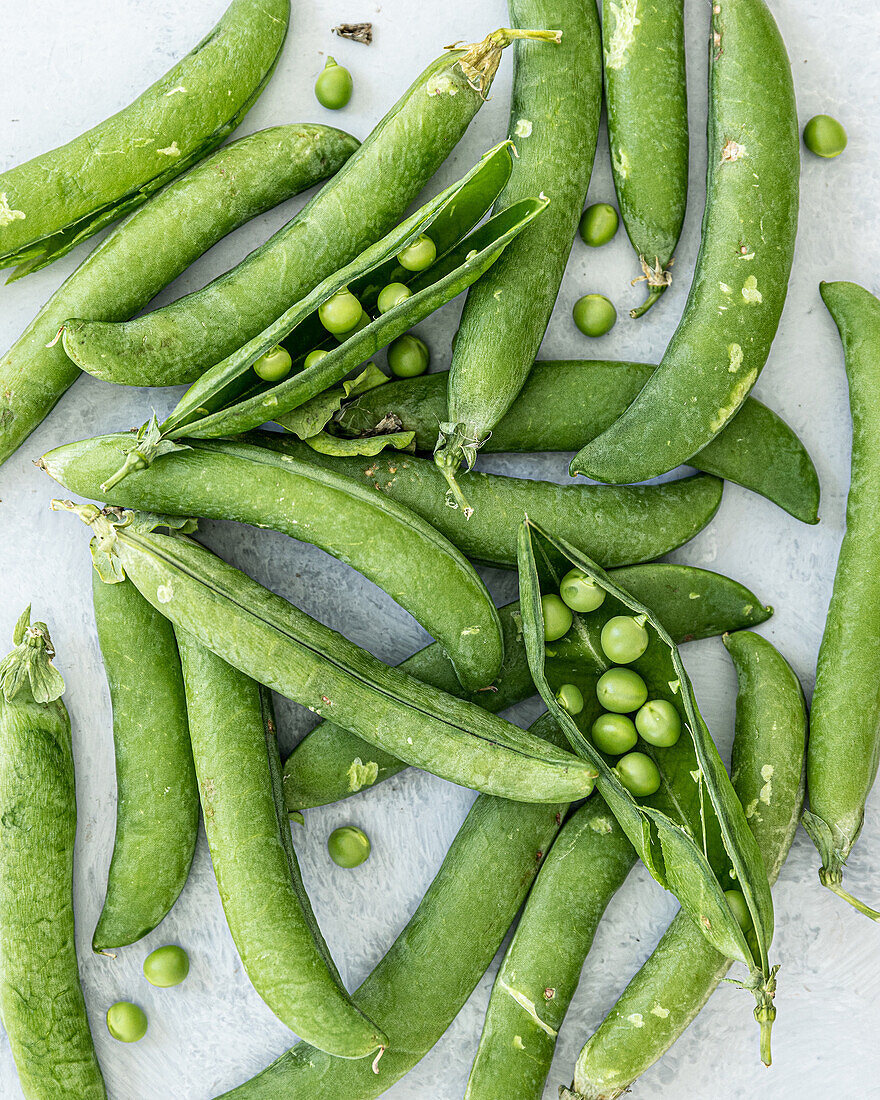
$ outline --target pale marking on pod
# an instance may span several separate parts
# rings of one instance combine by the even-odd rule
[[[691,777],[694,782],[699,783],[701,778],[701,771],[698,767],[698,769],[689,772]]]
[[[758,799],[754,799],[748,803],[748,804],[745,808],[745,815],[747,819],[755,817],[759,823],[762,820],[761,815],[757,813],[758,807]]]
[[[23,211],[12,209],[8,201],[7,192],[0,192],[0,227],[4,227],[16,220],[24,220],[27,216]]]
[[[743,361],[743,351],[741,347],[738,343],[733,343],[728,346],[729,364],[728,371],[732,373],[736,372],[742,367]]]
[[[531,121],[527,119],[518,119],[514,128],[514,136],[520,138],[526,138],[530,137],[533,131],[533,125]]]
[[[157,149],[157,153],[163,155],[175,157],[180,156],[181,152],[175,139],[170,146],[161,149]]]
[[[772,777],[774,773],[774,766],[766,763],[761,769],[761,777],[764,781],[764,785],[759,793],[759,797],[760,801],[770,806],[772,794]]]
[[[710,423],[710,429],[715,433],[722,428],[738,409],[754,384],[758,373],[757,369],[753,368],[737,384],[731,392],[729,404],[719,409],[715,417]]]
[[[728,294],[732,294],[733,292],[731,287],[727,284],[723,282],[719,282],[719,287],[723,293]]]
[[[463,636],[474,635],[481,633],[481,629],[478,625],[473,627],[469,627],[462,630],[460,636],[465,637]]]
[[[740,252],[739,257],[740,259],[748,261],[755,259],[755,252]]]
[[[757,287],[757,280],[755,276],[749,276],[745,279],[741,294],[747,304],[759,304],[764,300],[761,293]]]
[[[641,1028],[644,1027],[644,1020],[641,1013],[633,1013],[627,1016],[627,1020],[637,1028]]]
[[[612,148],[612,160],[614,169],[622,178],[628,178],[629,169],[630,165],[628,156],[622,147],[618,147],[616,151]]]
[[[373,761],[364,763],[360,757],[356,757],[348,769],[347,774],[349,781],[349,791],[353,793],[358,791],[367,786],[373,785],[378,777],[378,764]]]
[[[529,1016],[537,1026],[552,1038],[557,1037],[557,1031],[552,1028],[541,1019],[537,1013],[535,1004],[521,992],[510,986],[499,977],[498,981],[501,987]]]
[[[173,595],[173,586],[169,584],[158,586],[156,593],[158,601],[163,604],[171,602]]]
[[[432,80],[426,82],[426,94],[429,96],[435,96],[444,94],[457,95],[458,88],[456,82],[447,71],[436,75]]]
[[[691,592],[690,594],[689,592],[689,599],[693,600],[701,598],[701,597],[700,593],[695,592]]]
[[[730,138],[724,146],[722,150],[721,159],[722,163],[736,161],[745,157],[747,153],[745,146]]]
[[[165,97],[169,97],[175,94],[182,93],[188,93],[186,87],[182,85],[179,85],[165,93]]]
[[[593,819],[590,824],[590,829],[598,834],[607,834],[611,833],[613,827],[609,819],[605,817]]]
[[[667,1018],[670,1014],[670,1010],[663,1007],[657,1002],[651,1009],[651,1013],[656,1016],[663,1019]]]
[[[608,46],[604,51],[606,68],[613,69],[622,69],[626,63],[628,52],[634,43],[636,34],[636,27],[642,22],[637,18],[638,0],[621,0],[621,4],[610,4],[610,12],[614,20],[614,26],[608,41]]]
[[[513,1040],[513,1044],[514,1048],[520,1050],[524,1050],[525,1048],[523,1041],[521,1036],[515,1035]]]
[[[679,680],[677,679],[672,681],[668,681],[668,685],[670,689],[674,694],[678,694],[681,685]]]

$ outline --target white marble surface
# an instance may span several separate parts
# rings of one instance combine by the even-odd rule
[[[0,649],[26,600],[51,624],[74,724],[79,806],[76,889],[81,968],[98,1049],[112,1096],[121,1100],[204,1099],[245,1079],[290,1045],[292,1037],[251,990],[225,927],[203,834],[190,881],[175,909],[158,930],[112,962],[89,951],[113,839],[114,791],[109,705],[93,626],[85,532],[70,518],[47,510],[53,487],[30,461],[58,443],[140,423],[151,406],[170,408],[173,396],[121,390],[84,378],[0,474]],[[761,630],[785,651],[809,691],[842,528],[849,456],[849,418],[838,338],[816,292],[819,278],[850,278],[878,291],[880,169],[876,154],[880,11],[865,0],[774,0],[772,5],[791,53],[801,121],[822,110],[842,119],[850,134],[849,149],[837,162],[804,155],[800,228],[794,274],[779,336],[756,392],[789,420],[810,447],[824,488],[820,526],[805,527],[754,495],[731,485],[715,521],[674,559],[727,572],[750,585],[778,611]],[[880,931],[819,888],[813,847],[801,832],[775,891],[778,926],[773,955],[782,963],[772,1071],[761,1068],[747,994],[722,987],[684,1038],[635,1088],[637,1097],[824,1098],[880,1096],[880,1048],[873,1037],[880,1025]],[[0,89],[0,170],[61,143],[124,105],[189,49],[225,8],[225,0],[6,0],[3,6],[4,63]],[[344,805],[309,812],[298,846],[317,913],[344,976],[353,987],[375,964],[415,907],[473,797],[469,792],[412,771]],[[277,75],[238,133],[285,121],[327,120],[363,137],[425,63],[450,41],[477,38],[507,20],[502,0],[417,3],[412,0],[300,0]],[[623,233],[601,252],[575,245],[544,355],[658,358],[680,315],[698,243],[703,196],[707,2],[689,0],[689,65],[692,130],[691,202],[676,265],[677,283],[647,320],[622,319],[609,336],[591,343],[573,328],[569,308],[580,294],[598,289],[628,308],[641,293],[628,287],[634,262]],[[223,524],[205,524],[206,541],[272,587],[389,661],[399,660],[426,642],[421,630],[382,593],[320,552],[277,535]],[[545,1099],[569,1079],[576,1052],[660,935],[676,904],[638,869],[613,902],[600,929],[561,1039]],[[482,982],[438,1047],[386,1095],[397,1100],[461,1096],[490,988],[491,973]],[[706,716],[725,751],[731,738],[735,678],[719,641],[688,646],[687,657]],[[11,344],[42,302],[87,253],[88,244],[53,266],[0,291],[0,342]],[[234,264],[293,213],[296,202],[246,226],[200,261],[161,296],[166,302]],[[505,133],[510,67],[506,59],[488,104],[439,175],[434,188],[456,177]],[[153,990],[139,973],[145,952],[166,942],[181,942],[191,952],[192,974],[180,989]],[[877,902],[880,798],[874,797],[847,878],[855,891]],[[349,109],[334,114],[319,107],[310,89],[328,51],[353,70],[356,91]],[[375,844],[372,860],[355,872],[337,869],[325,853],[329,830],[348,821],[364,826]],[[150,1015],[150,1034],[138,1045],[124,1046],[109,1038],[101,1018],[107,1005],[120,997],[139,1001]],[[486,460],[483,466],[564,481],[566,464],[559,456]],[[438,365],[447,365],[457,303],[422,326]],[[370,48],[331,37],[330,26],[345,20],[374,20],[376,41]],[[603,133],[589,199],[614,199]],[[6,1038],[0,1032],[0,1097],[21,1097]],[[283,733],[289,745],[311,725],[308,713],[282,704]],[[514,598],[514,577],[490,571],[488,580],[498,600]],[[517,712],[524,722],[534,715],[534,704]]]

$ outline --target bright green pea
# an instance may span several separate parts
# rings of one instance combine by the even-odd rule
[[[600,637],[602,649],[608,658],[618,664],[629,664],[643,655],[648,645],[649,637],[645,625],[646,618],[642,615],[636,617],[621,615],[610,618],[603,626]]]
[[[280,381],[289,374],[292,366],[292,360],[290,354],[281,345],[277,345],[257,359],[253,365],[254,372],[261,378],[267,381]]]
[[[336,110],[345,107],[350,101],[353,88],[352,76],[348,70],[337,63],[333,57],[328,57],[325,67],[317,78],[315,86],[315,94],[320,104],[326,108]]]
[[[333,831],[328,838],[328,850],[331,858],[338,865],[345,868],[354,868],[364,863],[369,857],[371,850],[371,844],[369,839],[363,831],[354,826],[344,826]]]
[[[562,599],[572,610],[580,612],[589,612],[597,609],[604,602],[606,595],[605,591],[596,584],[594,580],[575,567],[563,576],[560,586],[560,595]]]
[[[576,716],[584,709],[584,701],[583,696],[579,688],[573,684],[568,683],[561,685],[556,694],[556,698],[559,704],[569,715]]]
[[[598,203],[590,206],[584,211],[579,224],[579,232],[584,242],[591,247],[598,247],[606,244],[612,240],[616,233],[619,225],[619,217],[615,208],[607,203]]]
[[[589,294],[578,299],[573,308],[573,318],[576,325],[583,334],[592,337],[600,337],[609,332],[616,322],[617,316],[615,308],[608,298],[599,294]]]
[[[828,115],[820,114],[810,119],[804,128],[803,135],[805,145],[814,154],[824,158],[832,158],[841,154],[846,147],[848,141],[846,131],[840,122]]]
[[[431,266],[436,258],[436,246],[431,238],[423,233],[397,255],[398,264],[407,270],[417,272],[422,271]]]
[[[638,737],[635,726],[630,718],[622,714],[614,713],[606,713],[598,716],[593,723],[591,729],[592,738],[595,745],[600,751],[610,755],[618,755],[628,752],[637,744]]]
[[[152,985],[160,987],[170,987],[180,984],[187,977],[189,970],[189,961],[187,953],[180,947],[176,945],[166,945],[155,950],[148,955],[144,961],[143,967],[144,975]]]
[[[326,300],[318,309],[319,318],[324,328],[332,334],[349,333],[359,322],[363,313],[360,302],[347,288],[343,288]]]
[[[667,700],[658,699],[648,701],[638,712],[635,719],[636,728],[644,740],[657,747],[670,747],[678,741],[681,733],[681,719],[675,707]]]
[[[752,918],[745,898],[741,891],[734,889],[723,891],[729,906],[733,913],[737,922],[744,933],[750,932],[752,925]]]
[[[545,642],[551,642],[556,641],[565,635],[572,625],[573,617],[571,609],[566,606],[558,595],[550,594],[541,597],[541,601]]]
[[[392,282],[383,288],[380,292],[377,299],[377,308],[382,314],[399,305],[411,297],[412,291],[405,284],[398,282]]]
[[[388,367],[395,376],[403,378],[415,377],[422,374],[427,370],[430,360],[430,351],[421,339],[407,332],[390,343],[387,350]]]
[[[304,367],[308,368],[314,365],[330,353],[324,349],[315,349],[308,353],[304,361]]]
[[[344,332],[334,334],[336,340],[340,343],[344,342],[367,326],[371,320],[370,316],[362,309],[360,317],[358,321],[354,327]]]
[[[621,714],[636,711],[646,702],[648,694],[647,686],[641,676],[631,669],[617,667],[608,670],[598,680],[596,690],[597,697],[600,703],[606,710]]]
[[[661,776],[659,770],[653,760],[645,754],[640,752],[631,752],[619,759],[614,769],[622,785],[633,795],[639,797],[646,797],[656,793],[661,784]]]
[[[147,1017],[140,1007],[130,1002],[121,1001],[112,1005],[108,1008],[106,1016],[107,1028],[113,1038],[121,1042],[129,1043],[136,1042],[143,1038],[147,1031],[148,1025]]]

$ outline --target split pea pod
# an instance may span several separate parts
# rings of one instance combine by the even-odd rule
[[[13,279],[49,264],[111,222],[143,203],[151,194],[216,148],[236,128],[263,90],[275,66],[287,32],[290,13],[289,0],[233,0],[219,22],[189,54],[129,106],[67,144],[0,174],[0,268],[19,264]]]
[[[803,775],[807,719],[801,686],[787,662],[767,640],[746,630],[724,638],[739,678],[735,737],[732,756],[732,781],[762,855],[771,884],[775,882],[795,835],[804,795]],[[579,1055],[571,1090],[559,1090],[563,1100],[613,1100],[628,1091],[638,1077],[653,1065],[694,1019],[731,966],[731,961],[712,948],[687,914],[679,912],[654,950]]]
[[[820,881],[867,916],[880,920],[880,913],[867,907],[842,888],[843,868],[863,826],[865,803],[875,781],[880,755],[880,591],[876,578],[880,564],[880,518],[877,507],[880,488],[880,299],[852,282],[821,283],[821,295],[837,326],[842,340],[853,422],[852,473],[846,509],[846,528],[840,550],[832,595],[819,652],[807,764],[808,809],[803,822],[821,857]]]
[[[75,780],[69,715],[60,697],[65,683],[50,661],[55,654],[45,623],[31,623],[29,607],[18,620],[14,635],[15,648],[0,665],[0,1016],[15,1059],[22,1091],[27,1100],[105,1100],[106,1091],[93,1046],[80,980],[75,946],[72,882],[76,820]]]
[[[5,461],[39,424],[81,372],[55,338],[67,318],[84,314],[102,321],[120,321],[132,316],[212,245],[246,221],[336,172],[357,147],[357,140],[337,129],[310,124],[273,127],[247,136],[219,150],[158,193],[109,234],[57,290],[12,347],[0,359],[0,462]],[[93,367],[97,377],[140,384],[136,375],[125,369],[119,378],[111,378],[100,359]],[[168,233],[168,226],[186,220],[186,233]]]
[[[245,971],[263,1000],[288,1027],[321,1050],[343,1058],[361,1058],[384,1046],[387,1038],[350,1000],[318,927],[301,879],[281,794],[281,764],[269,692],[200,645],[184,628],[177,627],[198,785],[210,852],[226,918]]]
[[[93,572],[93,596],[98,638],[110,691],[113,713],[113,736],[116,767],[116,832],[104,904],[92,939],[94,951],[105,951],[135,942],[152,930],[167,915],[187,880],[195,848],[199,815],[198,796],[189,735],[184,687],[173,627],[142,597],[132,583],[106,584]]]
[[[765,364],[785,301],[794,248],[798,208],[799,136],[790,63],[779,30],[764,0],[720,0],[712,4],[707,197],[697,266],[682,318],[656,371],[620,419],[578,453],[570,471],[613,483],[638,482],[669,471],[705,447],[739,410]]]

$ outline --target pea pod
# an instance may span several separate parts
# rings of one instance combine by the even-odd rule
[[[657,367],[648,364],[597,360],[536,362],[519,396],[482,446],[485,453],[544,451],[574,451],[612,425],[634,399]],[[820,490],[816,470],[803,444],[785,422],[755,398],[747,397],[739,412],[717,436],[688,461],[690,465],[761,494],[803,522],[816,524]],[[410,380],[393,382],[357,397],[341,409],[334,426],[345,435],[370,435],[387,416],[403,432],[415,432],[416,450],[427,451],[433,447],[437,423],[447,419],[446,376],[440,372]],[[572,400],[572,394],[589,393],[589,401]],[[600,552],[590,555],[604,561]]]
[[[821,295],[838,328],[842,340],[853,420],[852,475],[846,510],[846,526],[818,660],[807,765],[807,781],[810,808],[803,822],[821,857],[820,882],[869,917],[878,920],[880,915],[842,888],[843,868],[862,828],[866,800],[875,781],[880,755],[880,590],[877,581],[880,530],[876,501],[880,492],[880,423],[878,419],[878,388],[880,384],[880,300],[854,283],[835,282],[820,284]]]
[[[15,648],[0,665],[0,1015],[17,1067],[22,1091],[27,1100],[104,1100],[107,1094],[92,1042],[79,975],[75,946],[72,882],[76,820],[75,782],[69,716],[61,698],[65,683],[50,661],[55,654],[45,623],[31,623],[28,607],[17,622],[14,635]]]
[[[688,460],[714,438],[739,410],[766,362],[784,304],[794,248],[798,208],[799,136],[790,63],[782,39],[764,0],[721,0],[712,4],[707,199],[696,271],[682,318],[655,373],[619,420],[580,451],[571,464],[571,471],[612,483],[636,482],[659,475]]]
[[[761,855],[699,709],[676,645],[652,611],[614,583],[606,573],[571,546],[553,538],[526,520],[520,531],[520,589],[526,651],[535,684],[575,750],[598,769],[597,787],[654,879],[675,894],[715,949],[745,964],[749,973],[743,985],[754,992],[757,1004],[755,1015],[761,1027],[761,1057],[769,1065],[776,967],[771,969],[767,956],[773,933],[773,908]],[[617,615],[638,617],[645,631],[646,651],[628,664],[629,674],[644,681],[648,699],[665,700],[677,714],[683,733],[673,745],[658,751],[640,738],[638,746],[659,773],[659,790],[637,801],[585,733],[603,708],[597,702],[595,660],[588,664],[579,656],[589,632]],[[545,647],[541,593],[558,592],[561,575],[577,568],[606,593],[599,609],[576,617],[569,637]],[[723,892],[734,876],[741,887],[755,936],[749,943]],[[576,683],[588,703],[577,717],[569,716],[554,695],[562,683]],[[609,667],[614,663],[604,656],[605,638],[601,636],[596,656]],[[637,710],[642,701],[619,710]]]
[[[152,930],[166,916],[186,883],[196,844],[199,816],[198,795],[188,728],[183,679],[173,630],[167,620],[149,605],[130,582],[108,585],[93,573],[93,596],[97,631],[112,701],[117,798],[116,832],[105,900],[92,941],[95,952],[132,944]]]
[[[196,771],[209,847],[226,918],[245,971],[262,998],[285,1025],[322,1050],[345,1058],[361,1058],[384,1046],[387,1037],[351,1002],[318,927],[300,876],[283,802],[276,730],[269,692],[204,648],[183,628],[175,628],[181,654]]]
[[[694,567],[654,563],[610,571],[615,581],[656,612],[673,639],[679,643],[756,625],[766,620],[772,613],[746,588],[727,577]],[[320,724],[298,743],[284,766],[284,784],[287,807],[291,812],[338,801],[399,773],[406,766],[401,760],[367,743],[328,719]],[[492,690],[472,693],[465,698],[496,713],[530,696],[535,692],[523,644],[519,602],[500,608],[505,657],[501,672]],[[410,675],[452,694],[461,692],[453,667],[436,642],[404,661],[400,667]],[[599,642],[597,637],[584,650],[584,660],[589,660]]]
[[[0,267],[19,265],[12,278],[17,278],[49,264],[117,218],[143,203],[150,195],[220,145],[253,105],[271,76],[286,35],[290,12],[289,0],[233,0],[221,20],[192,51],[129,106],[67,144],[0,174]]]
[[[736,728],[732,757],[732,781],[762,855],[771,885],[775,881],[793,840],[803,800],[803,778],[807,716],[800,684],[786,661],[766,639],[745,630],[724,638],[739,677]],[[655,949],[579,1054],[571,1090],[559,1090],[563,1100],[613,1100],[624,1093],[682,1035],[729,969],[732,961],[713,949],[686,913],[677,914]]]
[[[52,506],[77,513],[93,530],[92,555],[104,580],[127,575],[154,607],[208,648],[247,675],[321,715],[327,713],[352,732],[439,776],[498,796],[538,802],[584,797],[592,790],[594,768],[565,751],[552,750],[526,732],[470,704],[421,683],[382,662],[225,563],[192,540],[155,533],[153,528],[163,520],[137,513],[103,514],[96,506],[57,501]]]
[[[55,337],[68,316],[80,314],[107,321],[120,321],[135,313],[217,241],[249,219],[336,172],[357,147],[356,140],[342,131],[310,124],[275,127],[249,135],[216,152],[153,197],[113,231],[95,249],[51,297],[17,341],[0,360],[0,462],[5,461],[46,416],[80,372]],[[168,226],[186,220],[186,233],[168,233]],[[111,375],[100,360],[93,368],[99,377]],[[116,381],[138,381],[126,368]]]

